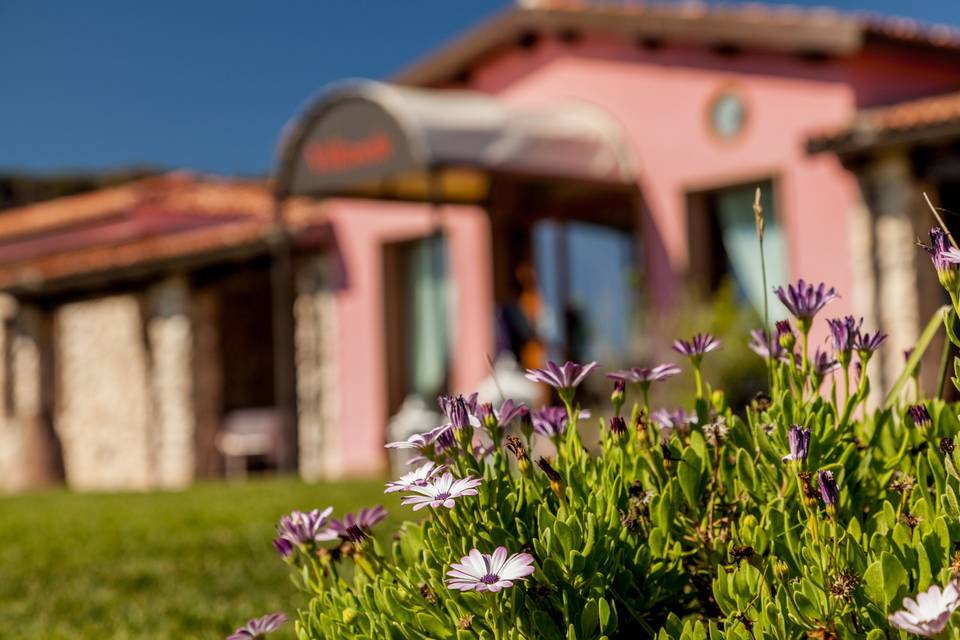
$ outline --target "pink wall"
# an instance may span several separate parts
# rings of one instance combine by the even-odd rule
[[[811,133],[849,122],[858,107],[960,87],[960,67],[881,47],[844,60],[812,61],[781,54],[745,54],[724,58],[704,48],[670,47],[650,52],[611,38],[590,37],[571,46],[547,39],[532,50],[512,50],[488,57],[472,73],[472,87],[520,104],[543,105],[570,99],[590,102],[606,110],[623,128],[639,167],[638,181],[650,212],[655,241],[648,237],[647,246],[664,246],[667,264],[650,266],[655,298],[666,305],[679,286],[688,263],[686,192],[772,178],[777,186],[778,214],[787,232],[791,277],[829,281],[845,296],[830,308],[836,315],[856,309],[849,258],[848,214],[858,197],[855,181],[831,155],[808,156],[804,144]],[[348,474],[369,474],[382,470],[385,415],[382,243],[426,235],[430,229],[430,212],[422,205],[347,200],[329,203],[348,285],[338,293],[341,428],[345,436],[343,471]],[[453,384],[456,391],[470,391],[486,374],[485,356],[492,348],[492,295],[489,227],[484,212],[473,207],[449,207],[444,219],[457,298],[455,328],[458,342],[471,348],[455,350]],[[745,98],[748,111],[746,130],[733,142],[716,140],[707,124],[708,105],[718,91],[734,86]]]
[[[808,157],[803,146],[810,130],[843,120],[854,111],[854,92],[844,83],[789,76],[789,68],[779,74],[769,58],[726,64],[735,70],[721,70],[697,64],[698,59],[711,54],[684,50],[658,53],[656,64],[638,52],[637,60],[597,55],[609,45],[582,43],[574,56],[559,43],[547,43],[533,56],[542,58],[534,70],[517,78],[506,58],[500,59],[505,68],[490,68],[477,75],[480,86],[496,87],[499,95],[515,103],[548,104],[567,99],[585,100],[603,108],[619,122],[631,144],[639,170],[639,182],[672,267],[671,272],[655,274],[659,300],[669,300],[688,264],[686,192],[769,178],[776,179],[779,213],[787,231],[790,266],[793,276],[829,280],[842,291],[851,291],[845,216],[855,199],[855,183],[831,156]],[[732,86],[744,96],[748,113],[744,133],[733,142],[716,139],[707,124],[708,104],[719,91]],[[850,305],[839,304],[834,311],[847,311]]]
[[[348,443],[343,448],[342,474],[351,475],[370,475],[383,472],[385,463],[384,442],[387,417],[385,379],[385,340],[382,243],[414,239],[431,234],[433,217],[428,205],[358,200],[336,200],[325,203],[333,223],[335,239],[343,267],[343,285],[336,294],[339,343],[339,395],[341,442]],[[445,206],[441,218],[448,245],[448,264],[454,284],[454,340],[472,347],[454,350],[451,377],[454,392],[464,392],[472,389],[487,375],[486,354],[491,353],[493,342],[492,331],[493,301],[489,227],[486,212],[476,207]]]
[[[587,101],[604,109],[619,122],[632,146],[639,169],[638,181],[651,212],[652,221],[669,258],[670,270],[650,268],[656,299],[668,303],[688,264],[686,192],[770,178],[775,179],[780,219],[786,230],[792,278],[829,281],[845,296],[830,309],[836,314],[853,312],[856,292],[852,291],[847,215],[858,198],[855,179],[829,154],[809,156],[804,146],[811,133],[847,123],[860,106],[960,87],[960,68],[943,59],[931,61],[914,53],[875,47],[851,58],[824,62],[771,53],[743,53],[733,57],[721,56],[705,48],[670,46],[654,51],[641,49],[626,41],[596,36],[571,45],[547,39],[531,50],[515,49],[500,53],[472,72],[472,87],[520,104],[541,105],[567,100]],[[708,104],[719,91],[733,86],[745,97],[748,113],[745,131],[733,142],[715,139],[707,125]]]

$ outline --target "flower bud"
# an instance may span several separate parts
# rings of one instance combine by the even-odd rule
[[[808,457],[811,433],[809,428],[805,429],[800,424],[793,424],[788,433],[789,448],[790,452],[782,458],[783,462],[793,461],[802,464]]]
[[[782,320],[775,323],[776,334],[776,338],[780,346],[789,353],[791,354],[796,344],[796,337],[788,320]]]
[[[908,407],[908,412],[917,428],[924,431],[932,425],[932,419],[928,411],[924,405],[919,404]]]
[[[609,426],[611,434],[615,437],[619,438],[627,433],[627,429],[625,421],[621,416],[615,416],[610,419]]]
[[[528,474],[531,468],[530,460],[521,440],[515,436],[508,436],[505,442],[505,447],[516,457],[519,471],[524,475]]]
[[[813,485],[812,480],[813,474],[810,472],[800,472],[798,475],[803,502],[806,507],[811,508],[816,507],[818,496],[818,490]]]
[[[831,471],[820,470],[817,474],[817,478],[820,491],[821,497],[827,508],[828,512],[835,511],[836,505],[839,499],[839,488]]]
[[[929,253],[941,284],[947,292],[953,295],[960,293],[960,253],[951,244],[945,232],[938,226],[930,229],[931,246],[925,248]]]
[[[620,415],[621,409],[625,401],[625,381],[621,379],[615,379],[612,393],[610,399],[615,411],[616,415]]]
[[[497,416],[494,411],[493,405],[489,403],[481,403],[477,409],[477,415],[483,426],[488,432],[493,433],[498,426]]]
[[[563,499],[563,480],[559,473],[555,470],[547,459],[543,457],[540,457],[537,462],[538,466],[542,469],[549,480],[551,489],[558,498]]]
[[[774,559],[773,568],[774,577],[780,582],[785,583],[789,578],[790,574],[789,565],[780,558]]]

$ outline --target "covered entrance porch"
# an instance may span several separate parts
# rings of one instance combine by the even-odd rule
[[[649,230],[630,152],[622,140],[618,125],[599,109],[579,102],[533,108],[513,106],[490,96],[471,92],[416,89],[360,80],[335,86],[322,93],[285,131],[275,178],[278,218],[283,224],[285,202],[298,197],[321,199],[334,238],[322,260],[330,314],[324,324],[334,355],[326,374],[339,383],[327,388],[327,405],[306,410],[312,393],[303,380],[318,377],[297,363],[299,422],[302,469],[306,434],[323,431],[327,445],[343,449],[336,460],[314,451],[325,462],[312,466],[317,476],[370,473],[383,468],[386,424],[403,409],[420,411],[426,424],[438,393],[473,391],[489,374],[493,359],[514,358],[516,367],[541,365],[547,358],[600,358],[613,362],[629,353],[633,314],[646,285]],[[323,425],[310,423],[323,414]]]

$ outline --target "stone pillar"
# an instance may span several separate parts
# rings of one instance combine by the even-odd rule
[[[152,485],[167,488],[185,487],[193,481],[195,464],[195,419],[193,397],[193,336],[190,313],[190,290],[183,277],[171,277],[150,288],[146,295],[146,332],[148,341],[150,369],[149,373],[152,415],[150,420],[152,465]]]
[[[13,492],[26,487],[27,471],[23,455],[23,424],[15,417],[13,399],[13,344],[15,336],[14,323],[16,302],[5,296],[0,303],[0,493]]]
[[[864,171],[863,182],[874,221],[873,248],[873,262],[875,266],[876,313],[879,326],[867,323],[865,328],[871,330],[878,328],[890,335],[879,355],[875,357],[871,365],[875,391],[884,391],[889,389],[903,370],[902,352],[914,345],[920,330],[918,287],[918,275],[916,267],[916,237],[913,222],[913,213],[918,205],[918,194],[909,159],[904,153],[894,153],[876,158]],[[881,395],[874,393],[876,401]]]
[[[53,328],[51,312],[34,305],[22,305],[17,312],[16,317],[8,326],[12,328],[9,358],[12,378],[9,389],[11,405],[10,416],[20,433],[20,446],[19,456],[23,467],[22,486],[35,487],[62,483],[65,475],[62,443],[54,423],[54,381]]]
[[[140,301],[134,295],[113,295],[65,304],[56,313],[56,356],[58,379],[58,399],[55,425],[62,441],[68,483],[75,489],[112,490],[147,489],[153,485],[153,467],[148,354]]]
[[[311,481],[339,477],[342,473],[338,424],[340,415],[338,403],[338,359],[335,293],[333,289],[335,262],[330,254],[308,257],[296,271],[296,294],[294,306],[299,440],[299,469],[303,478]]]

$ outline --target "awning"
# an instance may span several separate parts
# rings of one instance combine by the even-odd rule
[[[496,173],[625,185],[635,182],[636,174],[618,124],[600,109],[589,104],[570,102],[535,108],[514,106],[492,96],[470,91],[411,88],[364,80],[337,83],[312,100],[302,114],[287,126],[280,147],[280,161],[276,177],[278,196],[383,195],[421,200],[434,177],[442,189],[461,201],[481,198],[487,177]]]

